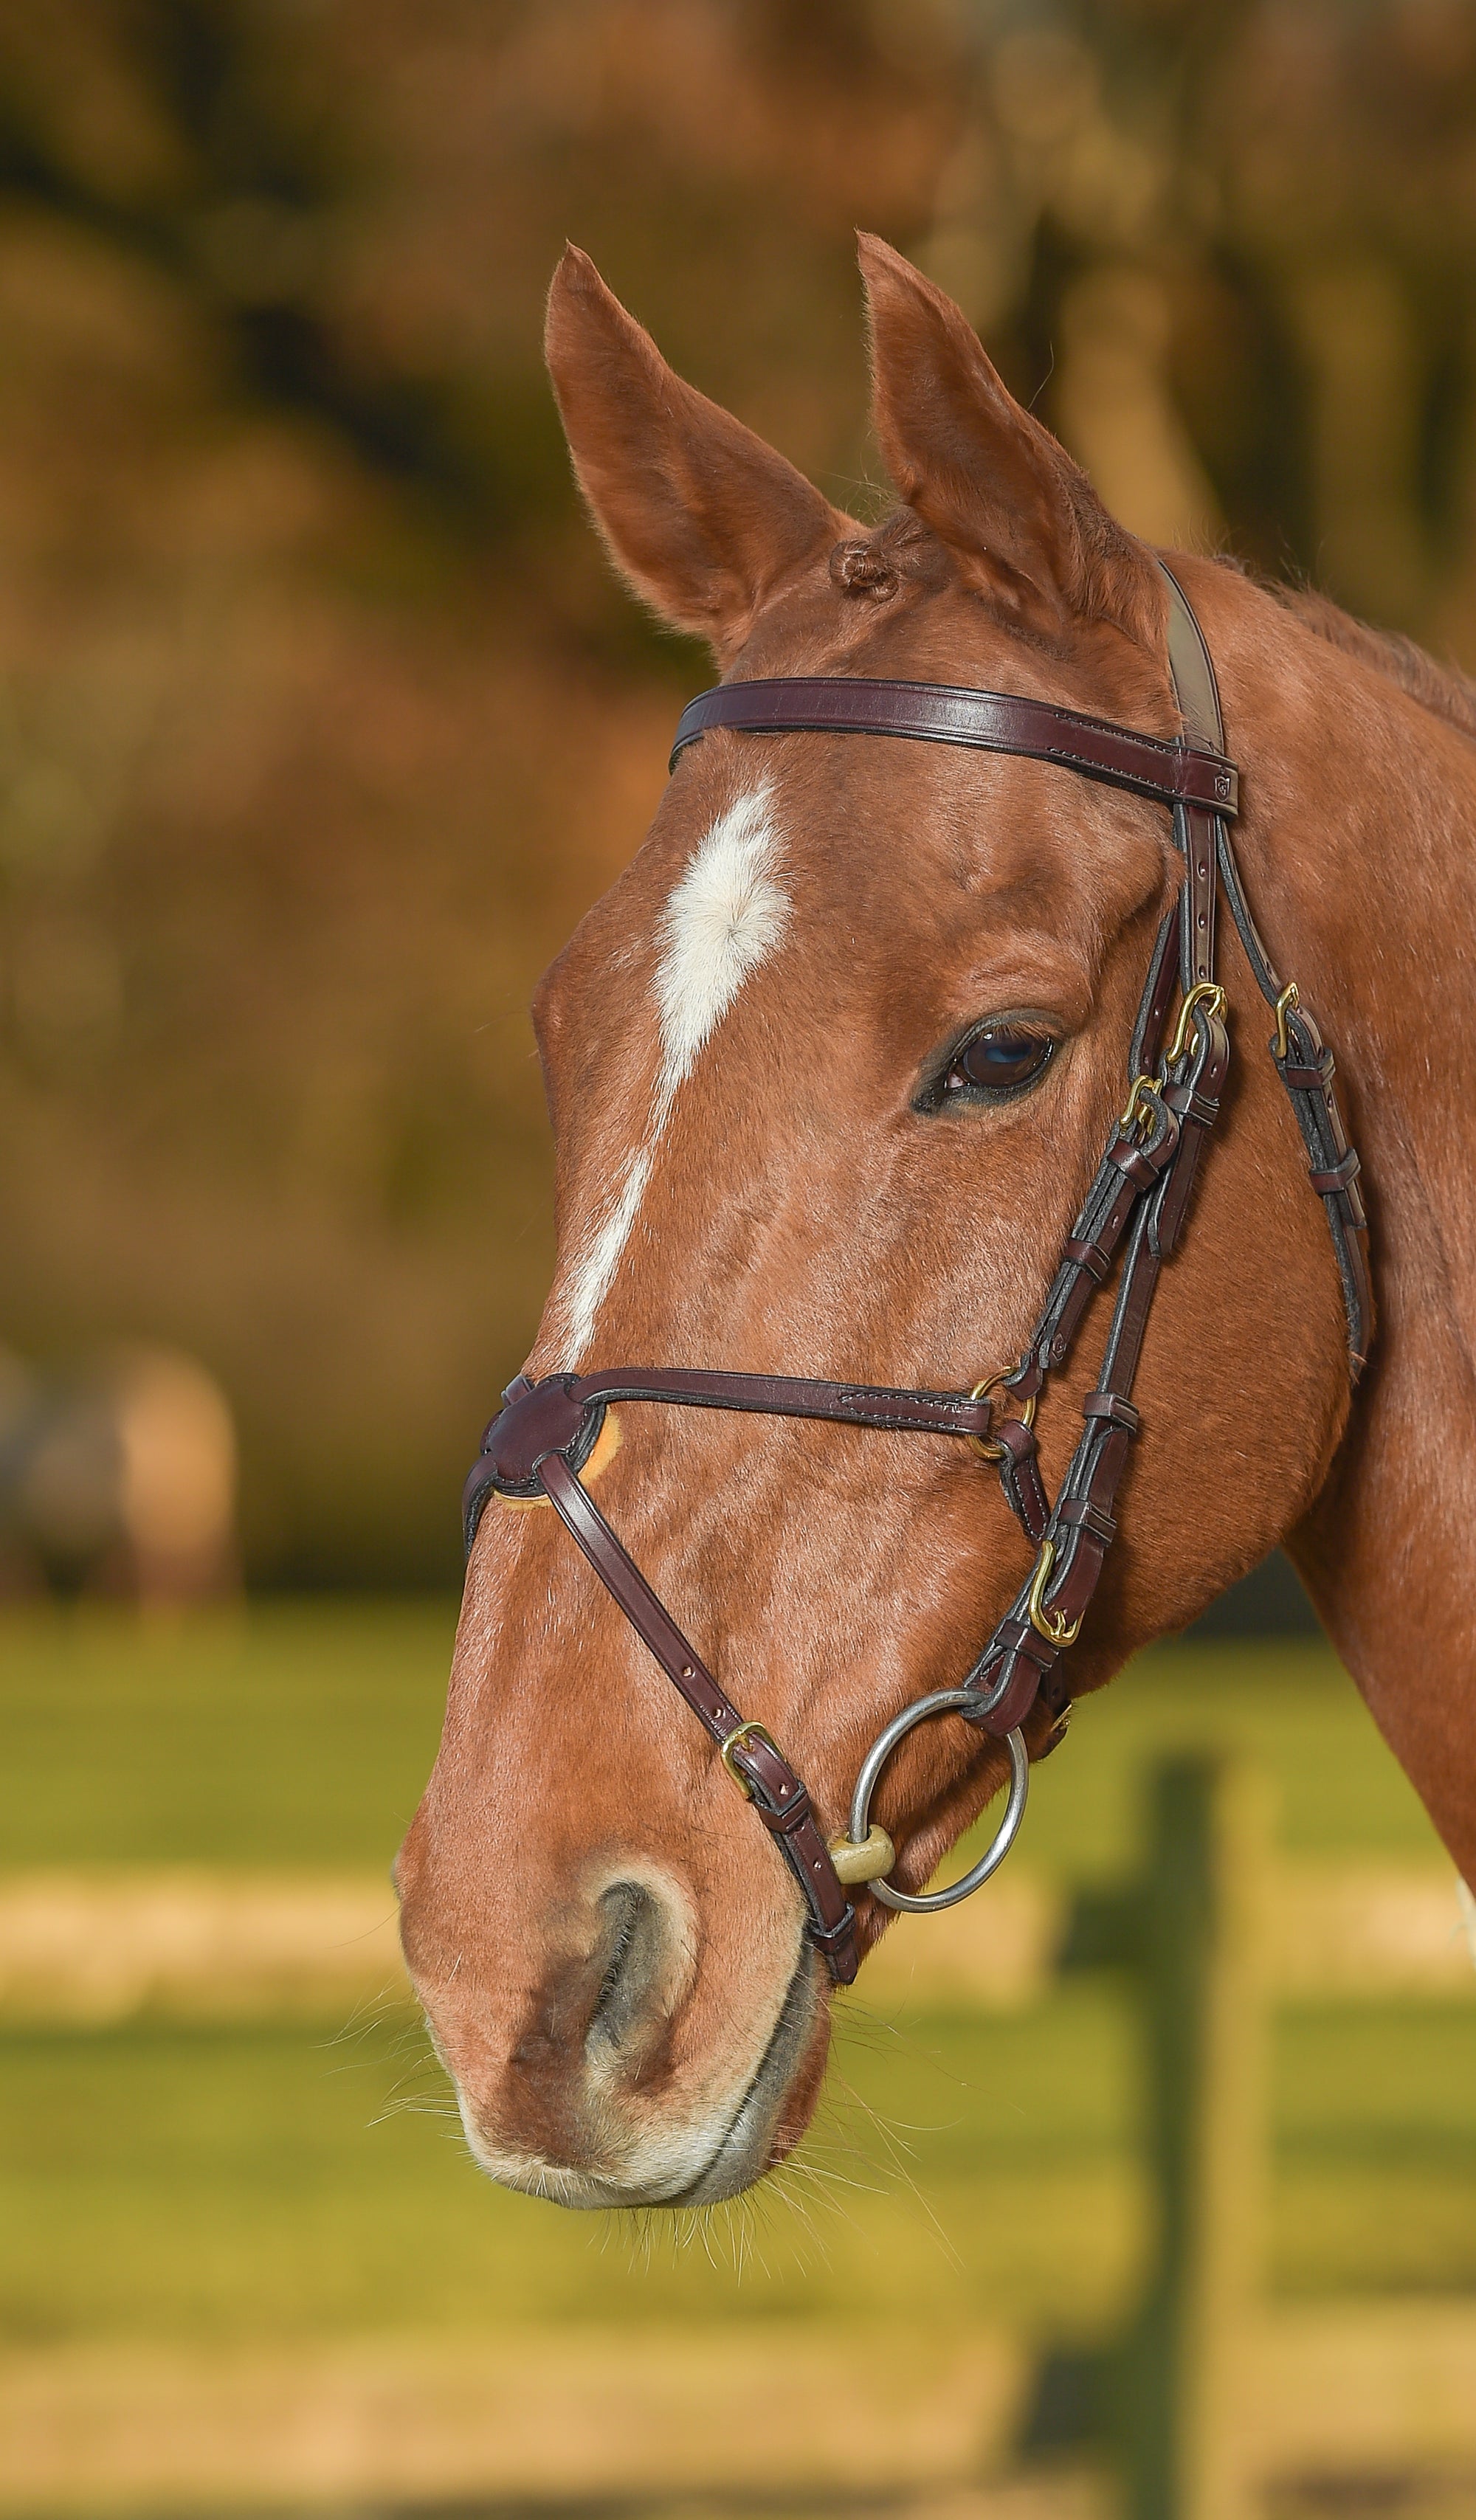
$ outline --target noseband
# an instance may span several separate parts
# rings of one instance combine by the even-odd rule
[[[1229,828],[1238,809],[1238,772],[1227,756],[1214,671],[1198,621],[1168,569],[1170,669],[1185,735],[1169,742],[1019,696],[884,681],[801,678],[728,684],[700,696],[682,713],[671,762],[714,727],[753,732],[855,732],[939,742],[1050,761],[1170,806],[1185,878],[1156,936],[1130,1048],[1127,1098],[1020,1361],[962,1395],[744,1373],[656,1369],[514,1379],[487,1431],[463,1497],[468,1552],[489,1496],[549,1500],[642,1640],[718,1746],[723,1766],[774,1836],[806,1900],[809,1937],[840,1984],[857,1974],[856,1916],[843,1885],[865,1882],[886,1906],[923,1912],[955,1904],[990,1875],[1012,1844],[1025,1805],[1030,1762],[1022,1728],[1040,1699],[1051,1719],[1044,1747],[1060,1738],[1071,1703],[1061,1658],[1077,1639],[1117,1528],[1112,1506],[1140,1422],[1131,1395],[1160,1270],[1180,1239],[1202,1145],[1218,1116],[1230,1057],[1223,988],[1216,978],[1216,914],[1222,892],[1275,1027],[1269,1046],[1308,1148],[1312,1188],[1323,1201],[1343,1289],[1352,1381],[1364,1365],[1372,1318],[1365,1219],[1327,1048],[1294,982],[1280,983],[1248,910]],[[580,1479],[612,1402],[687,1406],[807,1418],[961,1440],[997,1464],[1005,1498],[1036,1551],[1032,1572],[962,1684],[910,1704],[879,1733],[857,1777],[846,1836],[826,1845],[805,1785],[763,1726],[740,1716],[631,1559]],[[915,1725],[948,1711],[1008,1747],[1012,1780],[1005,1818],[987,1853],[958,1884],[914,1896],[890,1884],[894,1848],[869,1812],[885,1762]],[[1053,1506],[1042,1481],[1032,1420],[1047,1379],[1068,1357],[1085,1313],[1122,1256],[1117,1291],[1097,1384],[1083,1401],[1084,1429]]]

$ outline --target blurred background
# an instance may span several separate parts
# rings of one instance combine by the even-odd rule
[[[219,1382],[239,1428],[243,1562],[256,1585],[454,1582],[453,1494],[489,1401],[526,1350],[550,1265],[548,1146],[525,1009],[533,977],[639,840],[660,788],[673,710],[707,673],[701,652],[651,632],[610,578],[574,499],[539,355],[542,295],[565,234],[585,245],[683,372],[775,440],[840,503],[876,509],[852,228],[877,227],[958,294],[1015,389],[1063,435],[1125,521],[1156,539],[1223,543],[1263,567],[1309,572],[1352,608],[1448,650],[1476,652],[1476,19],[1464,0],[14,0],[0,17],[0,846],[5,926],[0,1064],[0,1339],[27,1359],[67,1364],[122,1341],[186,1350]]]
[[[823,2403],[850,2411],[782,2507],[1096,2512],[1091,2469],[1019,2467],[1037,2365],[1121,2327],[1154,2249],[1142,2059],[1122,1987],[1056,1976],[1048,1957],[1079,1882],[1142,1862],[1150,1759],[1171,1739],[1257,1754],[1281,1801],[1268,1827],[1311,1958],[1267,1997],[1267,2299],[1352,2307],[1343,2348],[1282,2340],[1343,2374],[1342,2434],[1277,2437],[1277,2511],[1476,2511],[1476,2436],[1427,2408],[1476,2402],[1476,2032],[1449,1867],[1282,1571],[1122,1682],[1045,1777],[1023,1889],[976,1902],[975,1941],[925,1963],[923,1923],[861,2002],[808,2189],[691,2236],[593,2233],[474,2180],[396,1979],[381,1875],[432,1756],[459,1573],[455,1496],[480,1423],[530,1341],[551,1261],[549,1148],[525,1005],[541,967],[637,845],[659,793],[675,710],[709,675],[700,651],[652,630],[612,583],[574,498],[539,354],[543,290],[570,234],[687,375],[774,440],[844,507],[879,511],[851,230],[876,227],[959,297],[1003,370],[1137,530],[1311,578],[1360,613],[1476,665],[1476,13],[1466,0],[47,0],[0,11],[0,1704],[11,1782],[0,1826],[0,2502],[8,2511],[505,2505],[781,2507],[747,2452],[712,2451],[713,2392],[791,2393],[795,2442]]]

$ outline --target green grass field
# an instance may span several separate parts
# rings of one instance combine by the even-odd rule
[[[882,2011],[863,1982],[845,2003],[830,2096],[800,2163],[751,2202],[686,2225],[569,2215],[497,2191],[472,2170],[418,2024],[398,2003],[357,2020],[200,2026],[140,2018],[110,2028],[0,2033],[0,2332],[16,2346],[65,2340],[250,2338],[535,2322],[858,2321],[884,2274],[888,2320],[1003,2322],[1036,2333],[1101,2329],[1130,2296],[1145,2236],[1136,2145],[1136,2050],[1127,2007],[1112,1987],[1075,1980],[1015,2015]],[[11,1621],[0,1636],[0,1868],[178,1862],[332,1870],[387,1866],[433,1754],[453,1617],[442,1604],[266,1606],[238,1623],[155,1635],[101,1616]],[[1275,2030],[1270,2280],[1283,2296],[1476,2288],[1476,2002],[1405,2003],[1286,2011]],[[1038,1775],[1021,1861],[1073,1878],[1107,1874],[1132,1863],[1143,1760],[1168,1744],[1209,1740],[1253,1750],[1275,1784],[1282,1844],[1302,1855],[1443,1861],[1417,1804],[1329,1654],[1302,1647],[1162,1649],[1079,1713],[1068,1746]]]

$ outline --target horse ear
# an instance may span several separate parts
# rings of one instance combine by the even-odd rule
[[[783,580],[816,554],[856,529],[790,464],[741,424],[674,375],[648,335],[608,291],[588,255],[568,245],[551,284],[546,329],[546,354],[577,478],[616,563],[635,588],[668,623],[706,638],[725,660],[740,647],[759,608]]]
[[[1110,621],[1155,655],[1164,652],[1165,603],[1158,571],[1145,548],[1111,518],[1083,472],[1051,434],[1010,396],[959,307],[881,239],[863,234],[858,249],[868,296],[872,347],[873,425],[887,470],[903,501],[949,546],[969,580],[1026,627],[1052,640],[1063,638],[1074,618]]]

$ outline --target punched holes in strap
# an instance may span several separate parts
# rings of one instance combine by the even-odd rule
[[[1176,830],[1186,863],[1186,878],[1182,895],[1182,963],[1195,983],[1208,983],[1215,966],[1216,853],[1213,822],[1206,812],[1182,807],[1176,817]]]
[[[754,1788],[751,1797],[755,1812],[772,1833],[783,1834],[800,1826],[812,1809],[806,1787],[782,1755],[773,1750],[762,1734],[753,1732],[730,1752],[732,1767]]]

